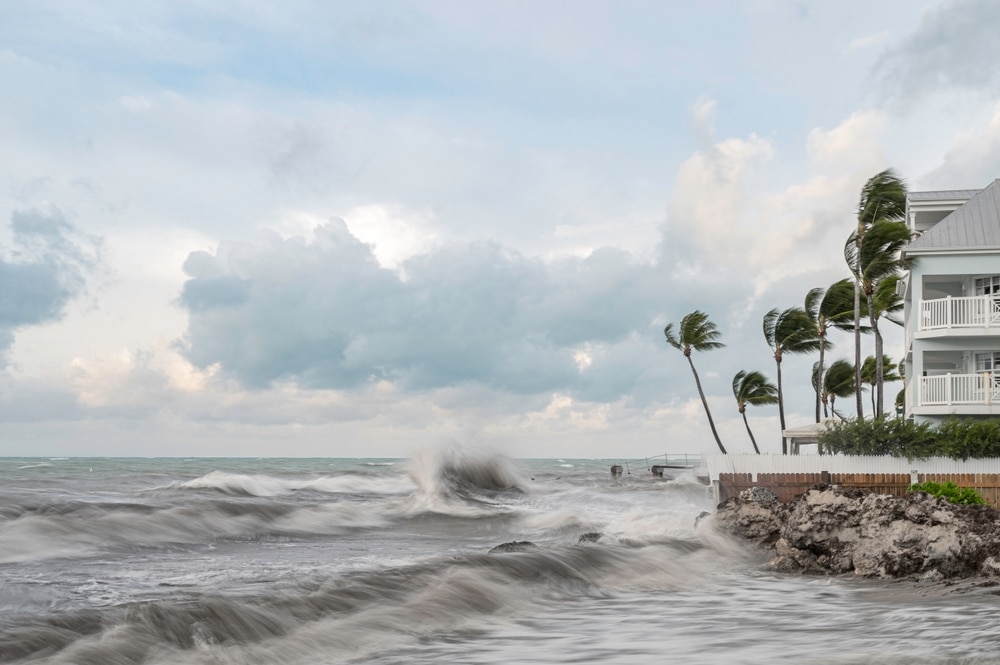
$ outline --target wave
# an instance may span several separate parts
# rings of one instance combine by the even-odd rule
[[[691,538],[638,547],[616,544],[587,544],[538,547],[501,554],[474,554],[444,559],[436,558],[404,567],[352,574],[294,587],[273,588],[266,594],[254,597],[200,595],[136,603],[21,624],[0,635],[0,660],[29,660],[40,663],[71,663],[82,665],[126,662],[146,665],[233,662],[343,662],[419,640],[422,636],[481,628],[525,613],[534,608],[587,596],[600,597],[617,589],[636,588],[665,591],[688,589],[707,582],[713,574],[758,562],[745,550],[721,548],[714,541]]]
[[[400,495],[412,492],[415,487],[403,476],[370,476],[357,473],[309,478],[280,478],[275,476],[242,474],[219,471],[213,471],[193,480],[174,482],[153,490],[179,489],[184,490],[210,490],[233,496],[258,497],[273,497],[284,496],[303,491],[314,491],[332,494]]]
[[[349,502],[332,502],[299,504],[257,500],[228,500],[219,499],[178,505],[110,504],[67,502],[34,507],[14,506],[4,508],[5,521],[0,521],[0,564],[82,555],[93,552],[125,548],[207,544],[229,541],[260,541],[287,538],[309,539],[346,533],[353,530],[381,528],[390,524],[390,513],[378,505]]]
[[[499,454],[453,446],[445,448],[425,449],[413,457],[408,468],[408,475],[418,489],[411,498],[410,513],[430,512],[459,516],[476,516],[490,512],[527,494],[528,485],[511,461]]]
[[[179,546],[193,546],[235,541],[249,542],[282,539],[310,540],[387,527],[402,521],[424,520],[419,525],[444,535],[471,530],[468,521],[462,526],[450,520],[474,518],[481,521],[475,528],[489,532],[518,498],[523,495],[522,481],[511,463],[499,457],[478,457],[463,452],[418,459],[406,475],[400,471],[354,472],[313,477],[286,477],[213,471],[196,478],[144,490],[130,500],[119,502],[72,500],[52,501],[43,504],[11,503],[0,507],[0,564],[85,556],[100,552]]]

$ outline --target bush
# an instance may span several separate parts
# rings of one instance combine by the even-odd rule
[[[936,430],[926,423],[918,424],[911,420],[891,417],[887,418],[858,420],[854,419],[835,423],[818,437],[820,448],[823,453],[857,455],[886,455],[920,459],[937,456],[959,459],[1000,457],[1000,419],[982,420],[952,418],[944,421]]]
[[[937,432],[927,424],[899,418],[855,419],[835,423],[818,437],[820,449],[825,453],[855,455],[886,455],[916,459],[925,458],[939,454]]]
[[[927,493],[939,498],[944,498],[950,502],[955,504],[970,505],[984,505],[986,502],[978,492],[971,488],[966,488],[958,487],[953,481],[947,481],[943,483],[929,482],[914,484],[908,490],[912,492],[918,491]]]
[[[939,455],[959,459],[994,457],[1000,457],[1000,421],[994,419],[990,420],[963,420],[952,418],[943,422],[937,430]]]

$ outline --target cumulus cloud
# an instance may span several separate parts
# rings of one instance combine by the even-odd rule
[[[287,379],[312,388],[358,388],[381,381],[391,381],[411,391],[477,383],[516,394],[560,390],[602,392],[604,381],[591,382],[591,377],[618,373],[611,385],[627,392],[643,369],[639,362],[628,363],[625,373],[613,358],[616,347],[634,345],[635,330],[647,335],[657,311],[650,268],[620,250],[605,248],[588,256],[545,263],[491,243],[447,246],[404,261],[405,278],[379,264],[372,247],[353,236],[344,221],[336,218],[317,228],[312,239],[263,235],[254,242],[220,246],[215,253],[193,252],[183,266],[189,276],[178,303],[187,310],[190,322],[184,342],[187,356],[198,367],[217,365],[245,385],[262,388]],[[581,368],[576,357],[589,344],[591,361]]]
[[[761,138],[753,135],[746,139],[731,138],[720,141],[696,153],[682,164],[678,173],[675,194],[670,203],[668,213],[668,235],[675,241],[681,240],[692,247],[696,256],[712,256],[714,261],[727,265],[735,263],[743,264],[752,253],[746,242],[754,237],[746,227],[751,221],[748,214],[754,197],[752,175],[756,168],[768,161],[773,156],[773,145]]]
[[[995,97],[1000,91],[1000,70],[995,66],[1000,60],[1000,40],[996,40],[996,28],[1000,21],[1000,5],[992,0],[945,0],[925,12],[917,29],[898,46],[886,52],[874,69],[882,91],[900,102],[911,102],[929,95],[939,95],[948,90],[960,89],[974,91]]]
[[[99,256],[99,240],[81,234],[57,208],[44,209],[17,210],[12,213],[10,226],[12,241],[7,247],[0,245],[0,366],[4,365],[16,331],[25,327],[53,322],[61,318],[68,303],[84,289],[87,272],[98,264]]]

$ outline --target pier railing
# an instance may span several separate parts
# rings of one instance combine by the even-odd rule
[[[612,474],[615,474],[614,467],[620,467],[619,474],[631,475],[637,472],[651,473],[655,476],[662,477],[664,470],[671,469],[677,470],[696,469],[704,468],[705,463],[704,456],[700,453],[666,453],[648,457],[620,460],[613,465]]]

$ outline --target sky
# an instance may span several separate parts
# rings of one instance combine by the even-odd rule
[[[776,364],[760,330],[767,310],[802,305],[806,292],[848,276],[842,255],[864,181],[891,166],[916,190],[982,188],[1000,175],[1000,3],[987,0],[793,2],[788,0],[681,2],[570,0],[264,2],[46,0],[0,5],[0,397],[0,456],[238,456],[405,457],[427,448],[460,445],[521,457],[631,458],[717,451],[687,361],[665,342],[663,328],[697,308],[715,321],[727,347],[693,356],[723,441],[730,452],[753,452],[730,387],[737,370],[760,370],[774,381]],[[809,355],[782,363],[788,426],[813,422]],[[781,452],[777,408],[750,407],[747,416],[763,452]],[[852,338],[835,332],[829,359],[853,357]],[[885,350],[898,360],[903,335],[890,325]],[[900,384],[887,386],[890,405]]]

